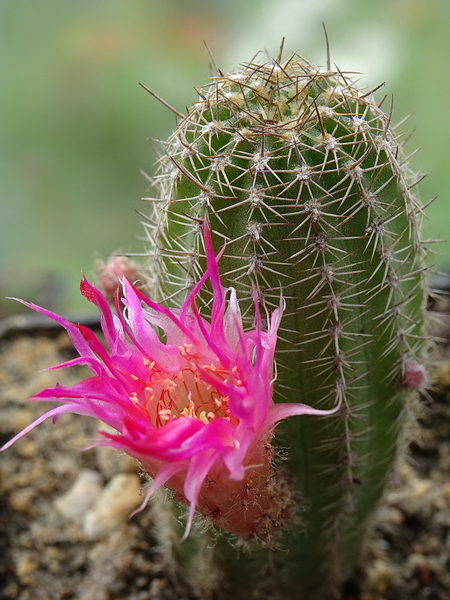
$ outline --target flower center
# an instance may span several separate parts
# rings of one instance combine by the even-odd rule
[[[172,374],[159,368],[154,362],[144,359],[144,365],[149,369],[149,376],[145,385],[142,401],[135,393],[131,398],[134,404],[138,404],[145,410],[151,421],[157,427],[161,427],[169,421],[185,417],[197,418],[206,423],[217,417],[235,421],[236,419],[230,415],[228,406],[229,396],[217,390],[214,384],[215,379],[222,389],[223,384],[228,385],[231,377],[231,385],[239,386],[243,384],[237,376],[236,366],[231,373],[216,361],[206,365],[198,354],[191,354],[192,345],[186,344],[180,346],[181,368]]]

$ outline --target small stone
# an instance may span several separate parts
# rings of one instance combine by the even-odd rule
[[[98,498],[92,509],[86,513],[83,523],[83,527],[86,534],[90,537],[95,537],[109,533],[121,525],[128,518],[129,514],[141,504],[142,500],[140,493],[140,480],[138,476],[133,474],[118,474],[110,481]]]
[[[388,563],[380,559],[378,560],[374,560],[367,569],[366,574],[366,582],[369,587],[379,592],[384,592],[389,586],[395,578],[393,568]]]
[[[20,409],[15,412],[12,417],[12,424],[13,430],[17,433],[21,431],[26,427],[32,423],[35,417],[33,412],[29,409],[23,408],[25,409]]]
[[[152,596],[156,596],[160,594],[164,589],[166,586],[167,588],[167,582],[160,578],[155,578],[151,581],[150,588],[150,593]]]
[[[378,511],[377,516],[379,521],[381,525],[388,523],[394,525],[401,525],[404,521],[404,517],[401,511],[395,507],[386,505],[382,505]]]
[[[423,544],[419,541],[416,540],[412,542],[411,547],[411,551],[413,554],[424,555],[424,548]]]
[[[26,487],[25,488],[21,488],[12,491],[9,500],[12,508],[17,511],[24,512],[28,510],[32,507],[33,501],[35,495],[34,491],[32,487]]]
[[[405,516],[403,512],[397,508],[383,503],[377,511],[376,520],[377,528],[383,536],[396,537],[398,534],[399,529],[405,521]],[[385,543],[389,549],[389,543],[383,538],[381,538],[375,548],[373,548],[374,556],[377,557],[379,552],[382,552],[387,550],[384,546]]]
[[[36,455],[36,442],[32,439],[22,439],[17,445],[16,451],[19,457],[27,459],[32,458]]]
[[[94,503],[99,496],[103,488],[102,476],[96,471],[89,469],[83,469],[69,490],[62,496],[55,501],[55,507],[63,516],[71,518],[81,518],[86,512]]]
[[[438,535],[430,535],[424,538],[423,545],[423,554],[429,555],[430,554],[438,555],[442,552],[443,542]],[[412,551],[417,552],[416,549]]]
[[[17,575],[23,584],[29,583],[29,576],[33,574],[37,569],[39,564],[37,560],[29,553],[25,552],[26,553],[22,554],[17,565],[16,572]]]
[[[398,492],[394,492],[389,495],[389,502],[402,511],[405,515],[410,516],[423,512],[428,512],[433,509],[441,493],[440,489],[429,479],[416,480],[413,484]]]
[[[428,562],[427,558],[421,554],[411,553],[407,558],[405,565],[405,573],[408,578],[413,577],[416,573],[428,568]]]
[[[443,486],[443,495],[449,506],[450,506],[450,483],[445,483]]]

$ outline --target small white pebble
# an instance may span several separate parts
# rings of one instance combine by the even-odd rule
[[[55,501],[55,506],[59,513],[66,517],[73,518],[81,517],[94,503],[99,496],[103,489],[102,476],[96,471],[89,469],[83,469],[80,473],[69,490]]]
[[[109,533],[118,527],[127,520],[131,512],[141,504],[142,500],[140,493],[141,486],[139,477],[134,474],[124,474],[122,473],[115,476],[106,486],[94,505],[92,509],[87,512],[84,518],[83,525],[84,532],[90,537],[95,537]]]

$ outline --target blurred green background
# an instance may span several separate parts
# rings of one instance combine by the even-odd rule
[[[285,54],[293,50],[322,65],[326,60],[322,21],[328,28],[332,59],[342,70],[362,72],[361,82],[371,86],[388,81],[382,93],[395,94],[394,122],[415,111],[407,126],[417,130],[407,148],[423,147],[414,159],[414,169],[432,173],[420,186],[424,202],[437,195],[439,199],[427,210],[426,238],[448,237],[450,211],[448,166],[450,126],[446,118],[450,88],[450,0],[0,0],[0,315],[18,310],[18,305],[2,298],[14,294],[63,311],[90,310],[77,291],[81,271],[92,274],[95,259],[116,250],[140,252],[143,245],[132,238],[143,233],[139,217],[133,209],[146,210],[140,198],[146,194],[148,184],[138,169],[152,173],[155,155],[147,138],[167,138],[174,124],[174,116],[137,85],[140,81],[181,111],[197,98],[193,86],[202,86],[209,75],[209,59],[202,40],[206,40],[222,70],[230,70],[264,48],[276,56],[282,36],[286,38]],[[437,269],[450,268],[450,245],[438,244]]]

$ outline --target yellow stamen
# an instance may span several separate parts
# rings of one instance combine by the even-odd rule
[[[199,417],[199,421],[200,420],[206,424],[208,423],[208,419],[207,418],[206,413],[207,412],[203,411],[199,414],[198,419]]]

